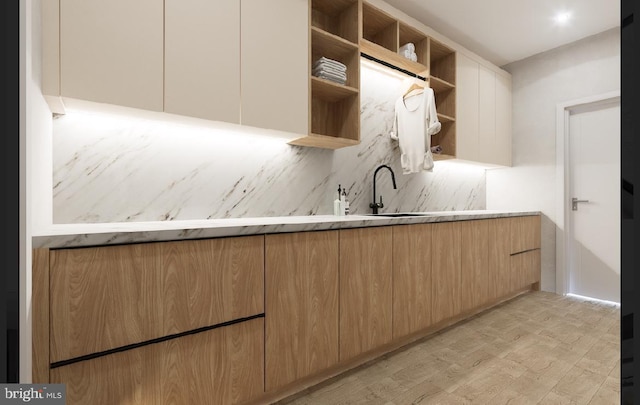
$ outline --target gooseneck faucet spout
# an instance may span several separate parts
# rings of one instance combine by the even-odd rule
[[[391,175],[393,187],[395,189],[397,189],[395,180],[395,176],[393,171],[390,166],[383,164],[376,168],[374,172],[373,179],[373,202],[369,204],[371,209],[372,207],[373,214],[378,214],[378,209],[384,207],[382,200],[382,195],[380,195],[380,202],[376,202],[376,176],[379,170],[383,168],[388,169]]]

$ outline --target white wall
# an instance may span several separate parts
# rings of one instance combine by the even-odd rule
[[[513,132],[512,148],[513,164],[512,168],[487,170],[486,183],[487,209],[511,209],[538,210],[543,213],[542,228],[542,273],[541,288],[546,291],[556,291],[556,252],[555,248],[556,216],[556,206],[558,197],[556,189],[556,108],[559,103],[594,95],[603,94],[620,89],[620,28],[615,28],[570,44],[531,57],[502,67],[512,74]]]

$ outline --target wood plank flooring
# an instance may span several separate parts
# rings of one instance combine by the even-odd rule
[[[565,297],[549,292],[536,291],[520,296],[419,341],[277,403],[293,405],[349,405],[356,404],[377,405],[434,404],[518,404],[578,404],[599,405],[620,403],[620,306],[590,301],[574,297]]]

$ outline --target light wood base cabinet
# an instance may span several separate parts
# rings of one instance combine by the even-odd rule
[[[264,320],[259,318],[252,320],[108,355],[55,368],[50,371],[50,382],[66,384],[67,405],[103,405],[126,404],[154,405],[231,404],[242,404],[263,394],[264,369],[263,365],[264,343]]]
[[[510,246],[510,218],[487,219],[488,225],[488,235],[489,245],[488,266],[489,270],[488,293],[490,299],[495,300],[505,296],[511,292],[510,277],[511,279]]]
[[[460,227],[461,241],[460,245],[461,263],[461,289],[460,294],[461,312],[466,312],[483,305],[490,300],[489,291],[489,279],[492,269],[489,268],[489,220],[475,220],[473,221],[464,221],[460,223]]]
[[[392,227],[372,227],[365,228],[340,230],[340,361],[346,360],[391,342],[392,338]]]
[[[271,391],[297,380],[317,373],[332,366],[338,362],[338,307],[339,231],[316,231],[284,234],[266,235],[265,244],[265,300],[265,317],[266,327],[265,344],[266,390]]]
[[[432,283],[431,276],[432,266],[431,262],[432,252],[432,224],[416,224],[414,225],[402,225],[393,227],[393,338],[396,339],[424,329],[431,325],[431,307]]]
[[[455,316],[461,312],[461,224],[456,222],[433,223],[432,245],[432,322],[436,323]]]

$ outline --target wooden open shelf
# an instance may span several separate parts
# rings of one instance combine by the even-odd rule
[[[364,38],[360,40],[360,52],[384,61],[393,65],[424,77],[428,76],[428,68],[424,65],[420,63],[414,62],[400,55],[396,52],[391,51]]]
[[[294,145],[333,149],[356,145],[360,142],[360,97],[359,50],[360,0],[309,0],[311,10],[309,78],[310,98],[310,119],[308,135],[288,142]],[[324,57],[338,61],[347,67],[347,79],[345,84],[338,83],[312,76],[313,63],[321,57]]]

